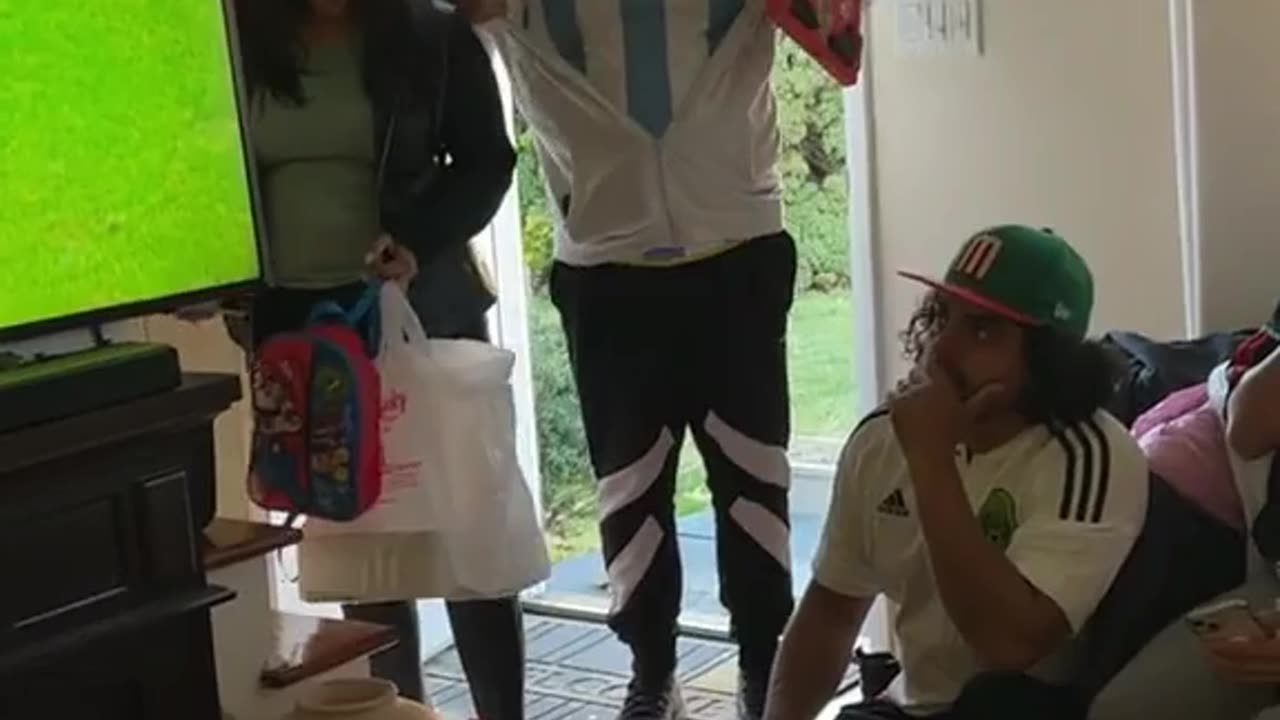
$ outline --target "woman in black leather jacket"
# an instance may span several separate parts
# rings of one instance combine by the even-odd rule
[[[236,13],[248,102],[245,111],[262,200],[270,287],[252,301],[252,345],[273,334],[299,327],[318,300],[351,303],[362,291],[365,274],[403,283],[430,336],[486,339],[485,313],[494,301],[467,243],[490,222],[511,183],[514,161],[490,59],[466,21],[431,7],[425,0],[236,0]],[[518,601],[512,598],[448,603],[450,620],[479,715],[487,720],[517,720],[523,716],[523,639]],[[395,681],[405,696],[421,700],[425,694],[414,602],[344,606],[347,616],[396,627],[400,646],[373,659],[373,674]]]

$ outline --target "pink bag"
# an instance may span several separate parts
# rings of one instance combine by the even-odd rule
[[[1235,485],[1226,445],[1223,419],[1214,404],[1210,402],[1206,384],[1201,384],[1173,393],[1136,420],[1132,431],[1147,458],[1151,470],[1169,483],[1174,489],[1203,510],[1229,526],[1244,530],[1244,516],[1242,503]]]

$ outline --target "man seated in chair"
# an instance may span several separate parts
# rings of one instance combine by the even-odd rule
[[[1113,366],[1103,348],[1085,339],[1093,302],[1092,276],[1082,258],[1057,234],[1017,225],[984,230],[965,243],[942,282],[903,273],[932,287],[902,336],[914,369],[881,410],[862,421],[846,445],[811,584],[785,634],[768,699],[766,717],[775,720],[812,719],[832,697],[873,599],[883,593],[899,607],[895,634],[903,673],[886,693],[842,710],[841,718],[1055,718],[1077,713],[1046,685],[1039,695],[1033,677],[1061,681],[1063,652],[1108,589],[1142,524],[1149,492],[1145,459],[1126,429],[1102,410],[1113,389]],[[1008,677],[1017,691],[992,703],[992,677]]]

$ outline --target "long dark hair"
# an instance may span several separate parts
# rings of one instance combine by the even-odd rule
[[[243,71],[250,97],[265,93],[279,100],[300,105],[306,103],[301,82],[301,65],[304,54],[301,33],[311,11],[308,0],[234,0]],[[393,91],[392,86],[400,76],[429,54],[415,52],[414,18],[406,0],[352,0],[351,7],[355,22],[364,38],[362,64],[362,71],[366,92],[372,97]]]
[[[1115,392],[1120,364],[1115,354],[1097,342],[1077,339],[1050,327],[1031,327],[1024,334],[1024,355],[1027,366],[1028,383],[1019,400],[1019,411],[1030,422],[1051,425],[1074,425],[1088,420],[1099,410],[1105,408]],[[928,293],[915,311],[907,326],[900,335],[905,357],[914,363],[920,361],[947,321],[946,310],[936,293]]]

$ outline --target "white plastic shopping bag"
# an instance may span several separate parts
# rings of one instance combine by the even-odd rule
[[[431,386],[438,389],[431,399],[445,422],[436,430],[444,442],[437,446],[439,466],[448,479],[452,511],[467,521],[443,531],[455,588],[451,597],[493,597],[514,593],[550,576],[549,559],[531,496],[518,461],[515,437],[515,414],[510,379],[515,359],[513,354],[484,342],[432,340],[430,355],[435,376]]]
[[[510,380],[515,358],[511,352],[480,341],[427,339],[413,309],[400,289],[387,283],[382,294],[383,347],[376,362],[383,382],[383,442],[386,461],[382,499],[364,515],[349,524],[309,520],[300,556],[303,595],[309,600],[379,601],[433,597],[458,600],[510,596],[549,577],[550,559],[516,450],[514,402]]]

